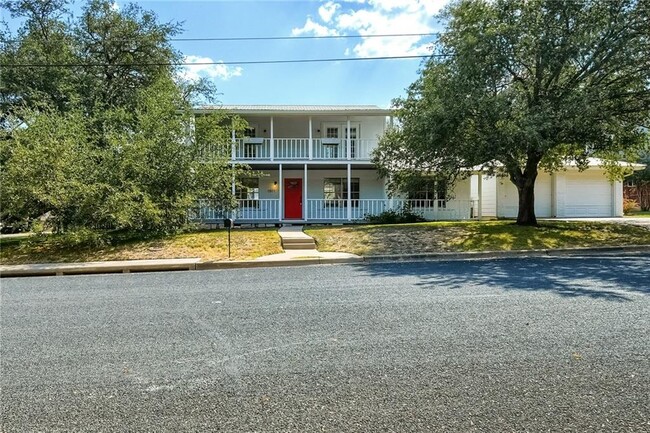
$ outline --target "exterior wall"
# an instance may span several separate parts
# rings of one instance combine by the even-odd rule
[[[273,116],[274,130],[274,138],[305,138],[309,137],[309,116]],[[351,126],[359,126],[359,139],[376,139],[384,132],[385,126],[385,117],[381,116],[349,116]],[[345,128],[347,124],[347,116],[312,116],[312,134],[313,138],[322,138],[325,124],[335,123]],[[243,116],[249,123],[257,127],[257,137],[270,138],[270,120],[271,116]]]
[[[612,184],[607,178],[603,170],[594,168],[581,172],[570,170],[552,174],[540,173],[535,186],[535,208],[537,217],[601,217],[622,216],[622,182],[616,182]],[[496,184],[497,217],[506,218],[516,218],[518,210],[518,195],[516,187],[506,178],[498,178]]]
[[[353,168],[351,172],[351,178],[359,178],[360,188],[360,199],[385,199],[386,195],[384,187],[384,180],[379,178],[374,170],[356,170]],[[308,167],[307,189],[308,199],[324,199],[323,187],[325,178],[347,178],[347,169],[316,169]],[[260,199],[279,199],[279,170],[262,170],[266,176],[260,178]],[[292,178],[298,178],[303,179],[305,170],[283,169],[283,179]],[[274,190],[273,182],[278,182],[278,188]]]
[[[484,175],[482,179],[482,183],[481,187],[483,195],[481,204],[482,208],[482,217],[493,218],[497,216],[497,176],[486,176]],[[479,201],[478,175],[473,175],[471,178],[471,199],[475,201]]]
[[[451,192],[451,197],[450,202],[457,201],[466,201],[471,200],[471,178],[463,179],[458,181]]]
[[[497,217],[502,218],[516,218],[518,213],[518,192],[516,187],[507,177],[500,177],[496,179],[495,185],[497,192],[496,196],[497,210]],[[547,218],[553,216],[553,184],[551,175],[544,172],[540,172],[535,185],[535,212],[537,217]]]

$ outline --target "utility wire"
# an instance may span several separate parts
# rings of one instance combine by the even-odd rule
[[[216,37],[194,38],[170,38],[169,41],[250,41],[273,40],[278,40],[325,39],[367,38],[392,37],[434,36],[436,36],[440,33],[403,33],[399,34],[384,34],[362,35],[334,35],[312,36],[280,36],[258,37]]]
[[[39,63],[27,64],[10,64],[0,65],[1,67],[10,68],[26,68],[30,67],[39,68],[76,67],[95,67],[118,66],[128,67],[129,66],[195,66],[218,65],[241,65],[264,64],[312,63],[329,62],[363,61],[374,60],[410,59],[438,57],[448,57],[452,55],[448,54],[432,54],[430,55],[415,55],[393,56],[364,57],[358,58],[334,58],[312,59],[265,60],[243,61],[231,61],[223,62],[219,61],[207,62],[197,62],[193,63],[187,62],[137,63],[118,63],[114,64],[98,63],[76,63],[54,64]]]
[[[230,41],[256,41],[291,40],[307,40],[330,39],[349,39],[372,38],[405,37],[412,37],[416,36],[420,37],[427,36],[436,36],[441,33],[400,33],[398,34],[383,34],[361,35],[334,35],[312,36],[274,36],[252,37],[208,37],[186,38],[169,38],[168,41],[173,42],[217,41],[227,42]],[[0,39],[0,43],[9,43],[18,42],[18,39],[8,39],[4,40]]]

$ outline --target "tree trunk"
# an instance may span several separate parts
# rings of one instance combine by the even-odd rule
[[[517,221],[517,225],[528,226],[536,226],[537,222],[535,214],[535,208],[534,189],[535,183],[538,173],[538,165],[542,155],[530,155],[529,153],[523,172],[518,166],[514,166],[509,170],[510,178],[517,188],[519,201]]]
[[[522,177],[520,185],[517,185],[519,199],[519,203],[517,221],[517,225],[528,226],[536,226],[537,224],[534,205],[535,201],[534,196],[535,174],[534,178],[526,177]]]

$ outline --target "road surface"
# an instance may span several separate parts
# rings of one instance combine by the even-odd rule
[[[191,272],[1,279],[1,432],[125,431],[326,432],[520,431],[633,432],[650,431],[650,258],[633,255],[617,258],[555,258],[321,266]]]

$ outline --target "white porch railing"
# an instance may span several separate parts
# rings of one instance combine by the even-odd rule
[[[279,220],[279,199],[262,199],[260,200],[238,200],[238,206],[234,213],[235,220]]]
[[[271,140],[267,138],[259,139],[254,141],[238,138],[232,143],[235,152],[231,152],[235,160],[270,160],[273,153],[273,159],[290,160],[309,160],[309,138],[273,138],[273,152],[271,152]],[[347,160],[347,139],[330,139],[312,138],[312,159],[319,160]],[[371,153],[377,146],[377,139],[351,139],[351,160],[362,161],[370,161]]]
[[[247,142],[247,139],[236,139],[233,144],[234,148],[234,160],[247,160],[270,159],[271,155],[270,140],[265,139],[260,143]]]
[[[237,222],[238,220],[253,221],[279,221],[279,199],[262,199],[260,200],[238,200],[237,208],[229,212],[210,206],[207,200],[199,200],[197,211],[191,213],[190,220],[207,221],[220,221],[224,218],[234,218]]]
[[[309,155],[309,138],[274,138],[275,154],[275,158],[282,159],[308,159]]]
[[[313,199],[307,199],[307,219],[316,220],[348,220],[348,204],[347,200],[335,199],[336,200]],[[386,210],[388,204],[387,200],[381,199],[363,199],[361,200],[351,200],[349,216],[351,220],[362,220],[368,215],[376,215]]]
[[[392,200],[384,199],[369,199],[351,200],[349,209],[347,200],[337,199],[332,200],[318,199],[308,199],[305,217],[307,221],[360,221],[371,215],[377,215],[389,209]],[[206,201],[200,201],[198,211],[192,213],[190,219],[202,221],[218,221],[227,217],[234,217],[236,221],[245,222],[264,221],[271,222],[280,221],[280,201],[276,199],[263,199],[259,200],[238,200],[238,207],[230,213],[221,211],[208,206]],[[427,220],[465,220],[477,217],[477,201],[465,200],[416,200],[394,199],[392,203],[392,209],[397,210],[405,208]]]

